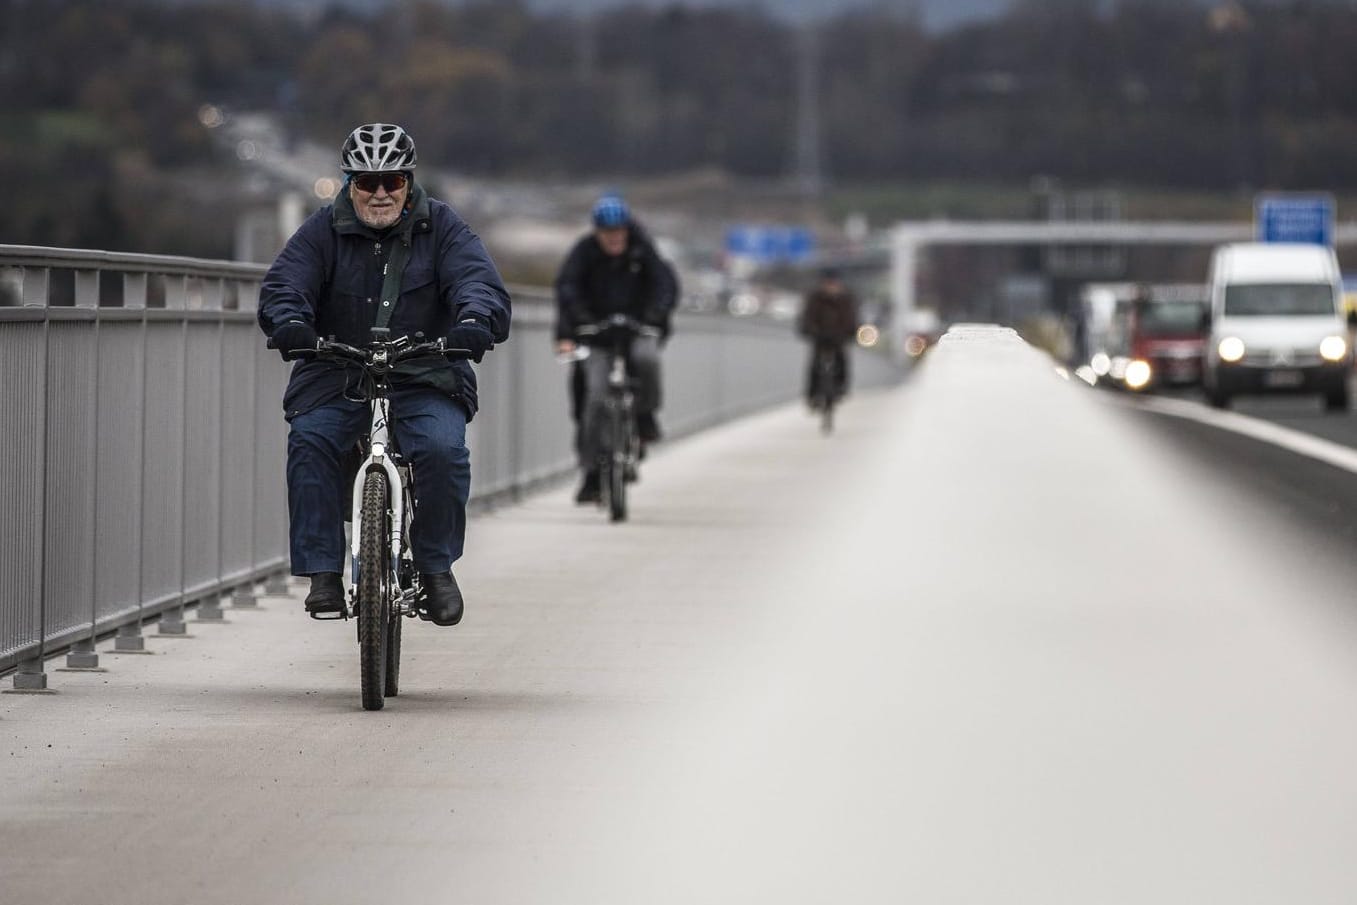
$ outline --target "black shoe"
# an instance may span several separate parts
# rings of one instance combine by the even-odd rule
[[[654,413],[637,413],[636,418],[637,433],[642,443],[653,443],[659,441],[662,435]]]
[[[463,597],[452,573],[448,571],[434,574],[420,573],[422,596],[418,611],[419,617],[440,626],[450,626],[458,624],[462,617],[464,609]]]
[[[311,585],[304,603],[306,610],[314,619],[339,618],[333,614],[342,614],[345,608],[344,601],[344,591],[340,574],[332,572],[320,572],[310,575]]]
[[[585,473],[583,481],[575,497],[576,504],[597,503],[601,501],[601,485],[599,472],[596,468]]]

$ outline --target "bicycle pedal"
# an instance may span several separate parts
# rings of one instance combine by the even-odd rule
[[[308,612],[310,618],[320,621],[328,621],[347,620],[349,617],[347,611],[326,611],[322,612]]]

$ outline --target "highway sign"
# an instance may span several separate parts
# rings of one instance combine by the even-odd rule
[[[815,247],[814,235],[810,230],[802,227],[794,227],[759,225],[743,225],[729,229],[726,236],[726,251],[730,256],[751,259],[761,264],[794,263],[806,260],[813,254]]]
[[[1333,244],[1335,205],[1333,198],[1328,195],[1267,194],[1258,196],[1255,201],[1255,233],[1258,241],[1315,244],[1329,246]]]

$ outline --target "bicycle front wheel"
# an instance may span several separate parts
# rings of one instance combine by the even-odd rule
[[[630,438],[628,426],[631,414],[620,406],[613,409],[611,415],[611,448],[609,452],[608,485],[610,516],[613,522],[624,521],[627,516],[627,485],[626,476],[628,451]]]
[[[357,612],[360,655],[362,703],[365,710],[381,710],[384,704],[384,683],[387,674],[386,659],[390,612],[390,571],[388,567],[390,536],[388,508],[388,486],[384,475],[373,471],[366,478],[363,486],[359,554],[359,576],[357,586]]]

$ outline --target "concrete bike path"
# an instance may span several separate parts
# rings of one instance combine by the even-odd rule
[[[475,520],[461,579],[470,599],[468,621],[452,631],[410,626],[400,698],[379,714],[359,712],[352,628],[306,621],[296,594],[180,640],[153,641],[157,656],[108,658],[108,674],[55,674],[55,697],[0,697],[0,901],[143,903],[438,901],[458,903],[1119,902],[1345,902],[1357,882],[1349,841],[1357,830],[1356,621],[1346,602],[1353,570],[1193,464],[1134,431],[1130,420],[1059,380],[1035,353],[1003,334],[961,332],[906,389],[854,398],[828,439],[801,410],[784,409],[678,443],[647,464],[630,524],[615,527],[559,490]],[[1156,530],[1169,515],[1180,536]]]

